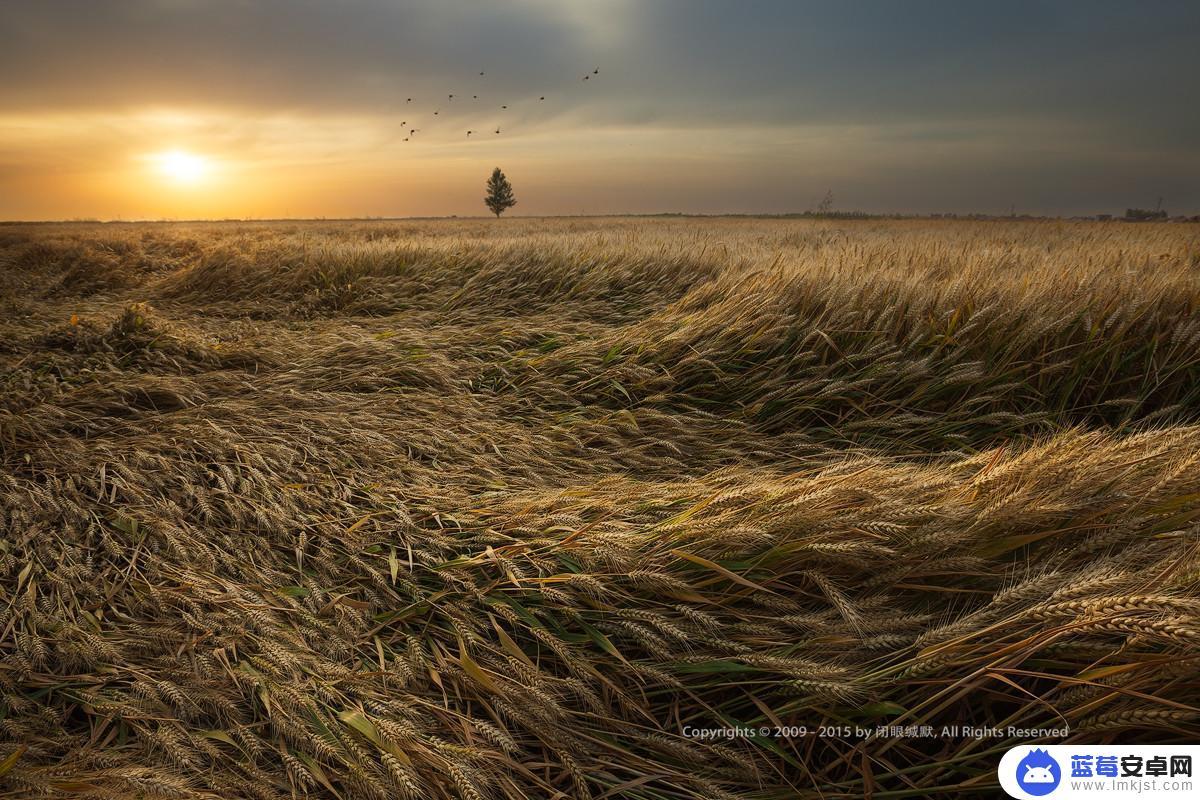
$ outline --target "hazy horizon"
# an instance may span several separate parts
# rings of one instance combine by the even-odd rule
[[[918,220],[960,219],[964,221],[1024,221],[1087,220],[1106,215],[1121,222],[1122,213],[1100,212],[1096,214],[1060,215],[1018,212],[1014,214],[962,211],[934,212],[864,212],[853,210],[841,210],[825,215],[810,210],[771,212],[677,212],[673,211],[539,214],[504,212],[504,219],[538,220],[640,219],[669,218],[696,219],[800,219],[848,222],[878,220]],[[30,219],[0,219],[0,225],[113,224],[177,224],[347,222],[399,222],[492,220],[491,212],[441,215],[274,216],[214,217],[73,217]],[[1194,221],[1197,215],[1172,212],[1164,222]]]
[[[767,1],[749,6],[705,0],[570,2],[523,0],[498,8],[466,2],[199,2],[195,0],[118,0],[98,10],[85,3],[57,0],[0,9],[0,220],[443,217],[483,215],[483,184],[494,165],[502,166],[516,189],[516,215],[705,214],[784,214],[813,209],[831,189],[837,209],[887,214],[972,213],[1077,216],[1162,205],[1173,214],[1200,214],[1200,125],[1194,76],[1200,71],[1200,7],[1186,3],[1015,3],[992,9],[945,3],[822,5]]]

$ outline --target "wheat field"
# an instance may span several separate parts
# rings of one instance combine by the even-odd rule
[[[1170,742],[1200,737],[1200,225],[1064,222],[580,218],[375,222],[0,225],[0,797],[191,798],[886,798],[995,796],[998,755],[1017,742]],[[995,737],[940,735],[947,725],[998,727]],[[696,733],[747,728],[750,736]]]

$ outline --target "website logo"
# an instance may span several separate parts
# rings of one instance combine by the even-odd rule
[[[1076,798],[1101,798],[1111,800],[1136,797],[1142,800],[1196,800],[1200,795],[1195,774],[1200,753],[1200,745],[1165,744],[1161,745],[1027,745],[1014,746],[1003,755],[997,769],[997,779],[1007,796],[1021,800],[1072,800]]]
[[[1028,794],[1036,796],[1048,795],[1057,788],[1061,779],[1061,769],[1058,763],[1045,749],[1038,748],[1032,750],[1017,764],[1015,777],[1018,785]]]

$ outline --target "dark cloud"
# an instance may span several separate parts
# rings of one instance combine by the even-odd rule
[[[393,106],[399,98],[415,95],[424,99],[486,85],[496,96],[518,90],[528,93],[563,83],[582,67],[586,39],[566,15],[554,11],[551,3],[519,2],[502,6],[450,0],[429,3],[295,0],[201,2],[189,0],[113,0],[102,3],[49,0],[19,5],[8,4],[0,12],[0,71],[5,76],[0,97],[6,107],[110,107],[114,105],[207,105],[281,109],[375,109]]]

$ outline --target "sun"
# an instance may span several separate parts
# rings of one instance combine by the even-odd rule
[[[177,183],[184,184],[194,184],[200,181],[208,174],[210,167],[208,160],[201,156],[181,150],[169,150],[155,155],[153,158],[161,175]]]

